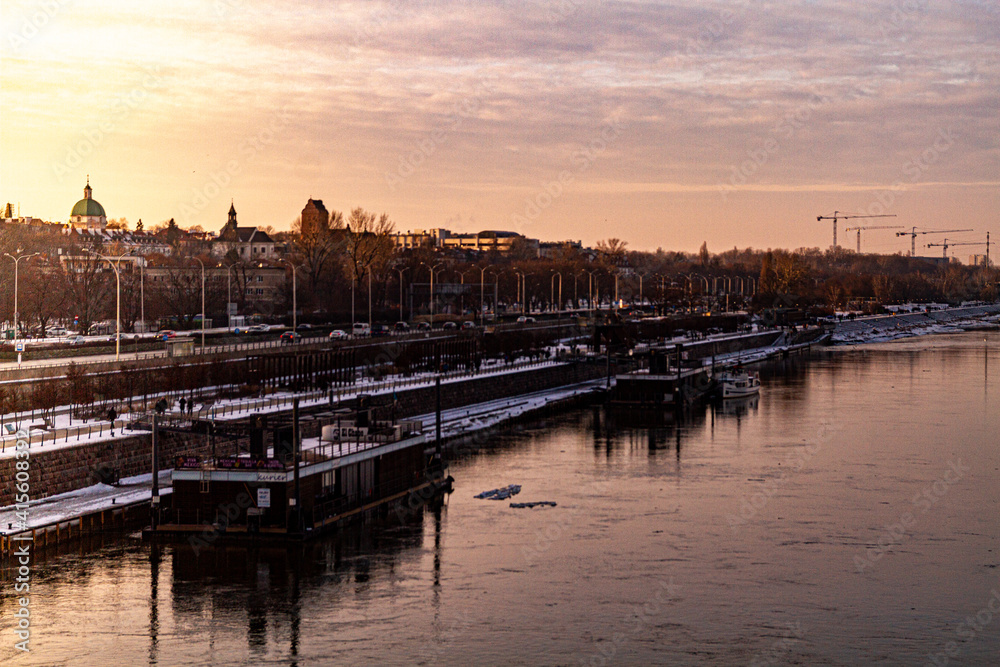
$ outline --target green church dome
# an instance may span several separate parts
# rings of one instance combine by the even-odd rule
[[[78,201],[72,209],[71,216],[99,216],[106,217],[105,211],[100,203],[92,199],[86,198]]]
[[[74,206],[71,212],[71,217],[79,216],[102,217],[106,217],[105,211],[100,203],[92,199],[92,189],[89,184],[89,174],[87,178],[87,183],[84,189],[84,199],[79,200]]]

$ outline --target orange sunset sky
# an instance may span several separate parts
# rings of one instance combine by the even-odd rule
[[[329,209],[365,208],[390,215],[399,230],[444,226],[458,232],[508,228],[542,240],[623,238],[635,249],[695,250],[706,240],[710,248],[829,247],[832,226],[815,218],[836,211],[897,214],[874,224],[974,228],[967,241],[999,233],[1000,5],[994,0],[855,2],[836,0],[766,2],[646,2],[429,0],[369,2],[202,0],[153,3],[112,0],[3,1],[0,41],[0,203],[11,202],[25,215],[65,222],[88,177],[108,216],[151,225],[173,217],[182,225],[221,229],[232,198],[242,224],[287,229],[310,197],[323,199]],[[908,252],[910,241],[883,230],[867,232],[865,251]],[[840,243],[853,249],[855,239],[841,225]]]

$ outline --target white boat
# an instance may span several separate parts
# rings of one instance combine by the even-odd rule
[[[735,398],[755,395],[759,394],[760,388],[760,383],[759,376],[755,373],[751,373],[739,371],[727,371],[722,373],[717,376],[717,381],[719,385],[720,394],[722,398]]]

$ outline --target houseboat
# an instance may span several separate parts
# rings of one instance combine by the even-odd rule
[[[611,393],[611,405],[634,407],[678,407],[691,404],[703,398],[711,390],[712,380],[707,370],[699,363],[686,364],[679,354],[676,362],[672,365],[668,355],[658,350],[650,351],[648,367],[627,373],[617,374],[615,385]]]
[[[208,542],[224,539],[248,540],[269,539],[301,540],[316,536],[334,528],[339,523],[379,509],[409,511],[450,491],[452,482],[441,459],[440,447],[428,449],[428,440],[419,421],[375,422],[367,413],[344,411],[329,415],[319,437],[303,439],[297,448],[291,427],[283,426],[270,430],[271,447],[265,447],[265,433],[251,433],[249,452],[221,458],[177,457],[172,474],[172,506],[155,518],[144,536],[150,539],[195,536]]]

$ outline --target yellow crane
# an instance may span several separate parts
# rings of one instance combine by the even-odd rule
[[[912,227],[911,231],[897,232],[896,237],[905,236],[911,236],[911,257],[915,257],[915,239],[917,235],[944,233],[951,233],[975,231],[971,229],[935,230],[917,231],[918,227]]]
[[[850,215],[842,214],[838,211],[835,211],[833,216],[818,216],[816,221],[828,220],[832,220],[833,224],[833,243],[832,247],[837,248],[837,223],[838,219],[872,218],[883,217],[896,217],[896,214],[872,215]]]
[[[857,253],[861,254],[861,231],[866,230],[889,229],[903,229],[903,226],[860,226],[856,227],[845,228],[844,232],[857,231]]]

